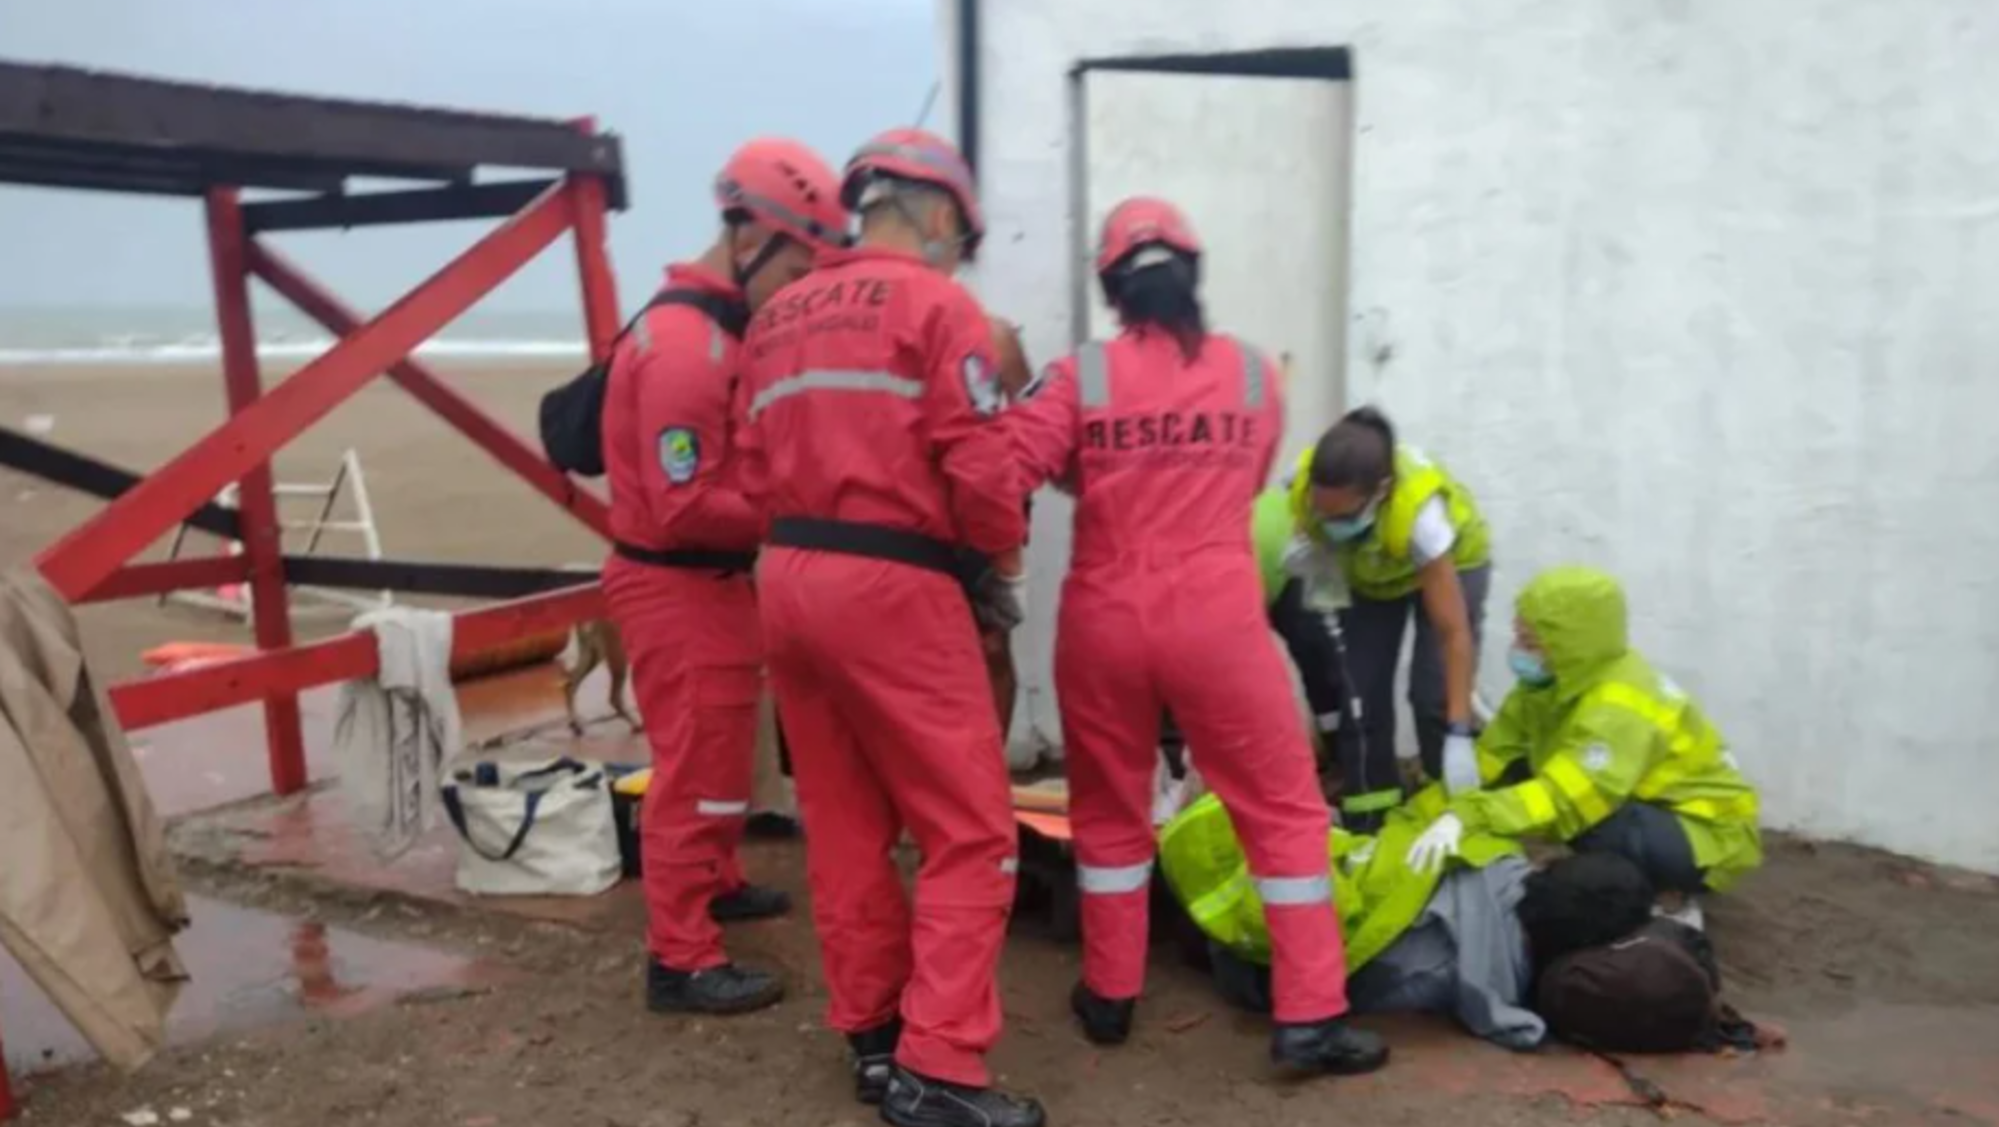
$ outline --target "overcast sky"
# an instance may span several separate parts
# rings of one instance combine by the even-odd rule
[[[737,142],[755,133],[786,133],[814,145],[836,167],[865,136],[916,115],[936,75],[932,0],[341,0],[0,0],[0,58],[54,62],[288,91],[569,117],[591,114],[624,137],[633,207],[613,220],[613,251],[623,303],[633,305],[665,261],[700,250],[714,230],[709,188],[715,168]],[[0,310],[69,305],[201,305],[209,296],[198,204],[185,201],[0,186]],[[309,267],[362,305],[377,306],[435,268],[477,234],[473,222],[279,237]],[[561,309],[576,303],[573,257],[560,243],[490,300],[511,309]]]

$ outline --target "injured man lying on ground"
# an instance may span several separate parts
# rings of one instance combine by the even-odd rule
[[[1653,915],[1654,886],[1631,861],[1613,854],[1577,854],[1535,872],[1514,840],[1467,833],[1453,862],[1425,872],[1406,862],[1410,844],[1445,807],[1443,790],[1433,785],[1388,814],[1379,833],[1368,837],[1333,827],[1328,838],[1329,867],[1346,946],[1349,998],[1355,1012],[1428,1012],[1449,1015],[1475,1035],[1516,1050],[1535,1049],[1550,1034],[1608,1051],[1676,1051],[1757,1048],[1756,1029],[1718,1001],[1720,981],[1707,940],[1699,932]],[[1261,903],[1226,811],[1215,796],[1207,794],[1168,821],[1159,833],[1159,863],[1191,952],[1202,956],[1226,1000],[1244,1009],[1266,1013],[1270,1005],[1270,948]]]

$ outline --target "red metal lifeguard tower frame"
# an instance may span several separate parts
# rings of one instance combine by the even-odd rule
[[[625,205],[621,144],[589,121],[571,122],[281,95],[0,61],[0,183],[188,197],[204,204],[229,420],[145,477],[0,427],[0,463],[108,499],[106,508],[39,555],[39,570],[70,602],[85,603],[247,581],[254,595],[256,656],[115,686],[110,695],[125,727],[140,728],[253,701],[264,703],[271,788],[281,796],[304,788],[307,774],[297,694],[305,688],[371,675],[378,661],[372,637],[354,634],[308,645],[293,645],[287,584],[514,599],[457,616],[454,655],[475,653],[602,614],[598,587],[577,584],[574,572],[283,555],[270,469],[272,455],[383,372],[532,486],[599,534],[607,534],[607,506],[410,356],[412,352],[567,232],[573,232],[587,339],[593,356],[606,355],[620,322],[605,246],[606,213]],[[257,238],[262,233],[480,218],[505,221],[373,318],[353,311]],[[327,352],[266,392],[259,369],[248,289],[254,276],[340,338]],[[242,542],[242,554],[138,565],[129,561],[181,522]],[[209,500],[229,482],[240,483],[240,511],[221,508]],[[393,189],[349,192],[350,179],[403,181]],[[13,1110],[4,1067],[0,1067],[0,1119]],[[243,189],[290,193],[245,201]],[[480,177],[495,168],[513,170],[514,179]]]

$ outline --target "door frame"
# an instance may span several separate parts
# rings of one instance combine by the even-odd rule
[[[1092,255],[1088,207],[1088,76],[1095,72],[1132,72],[1190,76],[1301,79],[1350,84],[1354,79],[1352,52],[1347,46],[1274,48],[1236,51],[1095,57],[1076,60],[1068,70],[1069,158],[1069,235],[1071,274],[1070,308],[1072,345],[1080,346],[1088,339]],[[1341,236],[1347,252],[1348,274],[1341,287],[1341,305],[1350,304],[1351,235],[1353,183],[1353,98],[1347,98],[1347,119],[1340,123],[1348,149],[1345,215],[1341,217]],[[1329,310],[1337,327],[1333,359],[1342,401],[1346,384],[1346,336],[1348,308]]]

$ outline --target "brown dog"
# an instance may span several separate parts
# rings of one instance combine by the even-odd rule
[[[619,630],[610,619],[596,619],[579,624],[572,633],[577,652],[574,662],[563,670],[563,682],[565,706],[571,728],[579,736],[584,729],[576,707],[576,693],[581,683],[601,664],[608,669],[610,678],[610,700],[615,713],[626,721],[635,732],[642,730],[642,725],[625,706],[625,695],[629,672],[629,663]]]

